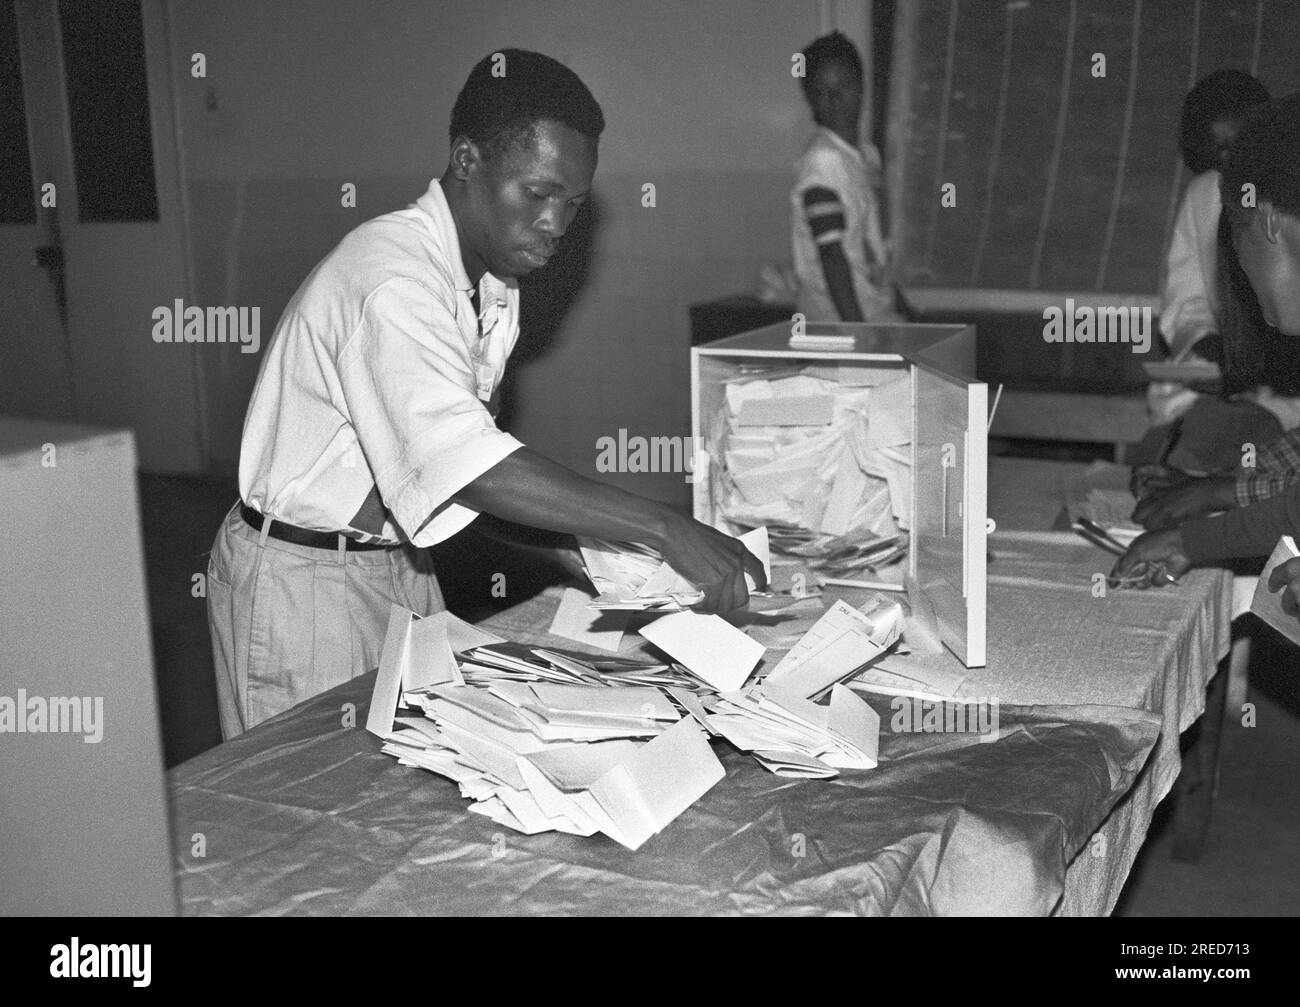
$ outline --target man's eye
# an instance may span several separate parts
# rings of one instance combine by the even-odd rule
[[[530,197],[535,200],[541,201],[547,198],[545,194],[531,188],[527,190]]]

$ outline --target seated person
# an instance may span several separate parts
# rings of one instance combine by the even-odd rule
[[[837,31],[814,41],[804,52],[806,71],[801,83],[818,128],[796,166],[791,202],[794,269],[799,284],[798,309],[809,321],[897,321],[894,290],[888,278],[888,253],[883,234],[880,205],[881,155],[869,141],[860,143],[859,130],[863,92],[863,65],[855,45]]]
[[[1233,244],[1242,269],[1257,296],[1263,319],[1300,350],[1295,341],[1300,335],[1300,93],[1266,105],[1251,116],[1228,157],[1221,190]],[[1140,535],[1112,569],[1112,579],[1143,587],[1167,583],[1195,565],[1214,565],[1230,559],[1268,556],[1282,534],[1300,534],[1300,481],[1294,481],[1280,494],[1218,516],[1201,518]],[[1294,560],[1275,569],[1269,588],[1285,590],[1283,606],[1294,612],[1300,599],[1300,560]],[[1254,185],[1255,206],[1241,206],[1243,186]]]
[[[1259,396],[1270,395],[1273,405],[1296,401],[1275,393],[1294,394],[1300,390],[1300,353],[1295,353],[1294,340],[1266,322],[1257,296],[1234,251],[1228,216],[1221,221],[1220,277],[1223,293],[1221,302],[1223,395],[1232,396],[1254,387],[1256,402],[1217,402],[1204,398],[1182,418],[1184,435],[1191,426],[1200,451],[1167,466],[1137,466],[1132,487],[1141,500],[1132,517],[1149,529],[1161,528],[1220,510],[1249,505],[1278,494],[1300,475],[1300,426],[1285,433],[1270,415],[1265,423],[1246,409],[1262,414]],[[1216,451],[1219,464],[1206,464],[1209,445]],[[1206,476],[1191,476],[1184,469],[1214,473]]]
[[[1220,233],[1220,168],[1246,114],[1270,97],[1261,83],[1244,72],[1225,68],[1201,79],[1186,97],[1181,116],[1180,147],[1185,164],[1193,172],[1177,216],[1166,258],[1160,333],[1174,360],[1198,355],[1224,366],[1224,315],[1233,311],[1227,274],[1234,266],[1230,241]],[[1241,373],[1232,376],[1218,397],[1204,395],[1178,382],[1153,382],[1148,391],[1148,405],[1156,427],[1129,454],[1134,465],[1150,462],[1168,434],[1168,424],[1179,417],[1186,417],[1178,443],[1168,460],[1173,467],[1199,472],[1219,471],[1236,463],[1241,441],[1264,443],[1295,423],[1274,418],[1267,401],[1257,404],[1256,381],[1243,382]],[[1249,316],[1237,313],[1232,322],[1247,325]]]
[[[1226,69],[1202,78],[1186,97],[1181,116],[1180,148],[1185,165],[1195,174],[1189,182],[1177,216],[1166,259],[1160,332],[1171,354],[1177,359],[1202,339],[1218,332],[1218,301],[1216,289],[1217,239],[1220,207],[1220,169],[1249,109],[1269,101],[1270,95],[1260,82],[1241,71]]]

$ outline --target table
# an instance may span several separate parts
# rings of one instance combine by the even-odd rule
[[[1092,597],[1093,575],[1109,570],[1113,558],[1068,532],[1049,532],[1064,501],[1078,499],[1087,465],[1010,459],[991,460],[989,513],[1003,530],[990,538],[990,549],[996,558],[989,566],[989,663],[976,682],[1009,703],[1097,703],[1159,712],[1163,726],[1156,750],[1131,790],[1094,836],[1086,856],[1077,857],[1070,865],[1060,915],[1110,913],[1144,839],[1156,806],[1172,789],[1181,768],[1179,737],[1206,710],[1206,688],[1231,645],[1232,575],[1217,569],[1191,571],[1177,587],[1143,592],[1109,590],[1104,598]],[[1036,611],[1052,611],[1052,620],[1032,618]],[[1110,635],[1104,640],[1093,639],[1099,625]]]
[[[1112,908],[1157,804],[1178,774],[1178,734],[1204,705],[1204,686],[1228,643],[1228,580],[1217,572],[1194,573],[1174,590],[1092,598],[1090,574],[1109,558],[1067,535],[1045,531],[1078,467],[997,460],[990,464],[990,512],[1001,528],[991,538],[989,666],[970,675],[963,693],[1000,699],[1000,738],[986,745],[967,735],[882,732],[880,768],[827,781],[792,781],[769,774],[747,757],[720,745],[727,778],[635,854],[602,837],[520,836],[469,813],[452,783],[396,764],[362,728],[373,674],[348,682],[171,771],[174,828],[182,909],[188,914],[282,913],[991,914],[1104,913]],[[490,620],[500,635],[562,644],[544,632],[556,599],[545,593]],[[889,725],[892,706],[884,697],[872,702]]]

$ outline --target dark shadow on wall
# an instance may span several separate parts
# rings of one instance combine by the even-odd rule
[[[593,193],[560,242],[559,248],[547,265],[520,280],[520,337],[512,354],[501,389],[501,407],[496,421],[502,429],[510,430],[517,400],[517,378],[521,368],[546,353],[558,338],[564,322],[586,283],[594,256],[602,213],[599,198]]]

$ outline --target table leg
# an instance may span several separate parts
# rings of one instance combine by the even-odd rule
[[[1198,722],[1189,729],[1190,737],[1176,789],[1176,803],[1174,811],[1174,840],[1171,858],[1176,862],[1195,863],[1199,861],[1208,830],[1218,779],[1220,746],[1225,718],[1229,713],[1226,700],[1232,669],[1241,663],[1243,667],[1249,656],[1249,639],[1238,626],[1234,624],[1234,638],[1230,654],[1222,661],[1208,687],[1205,712]]]

